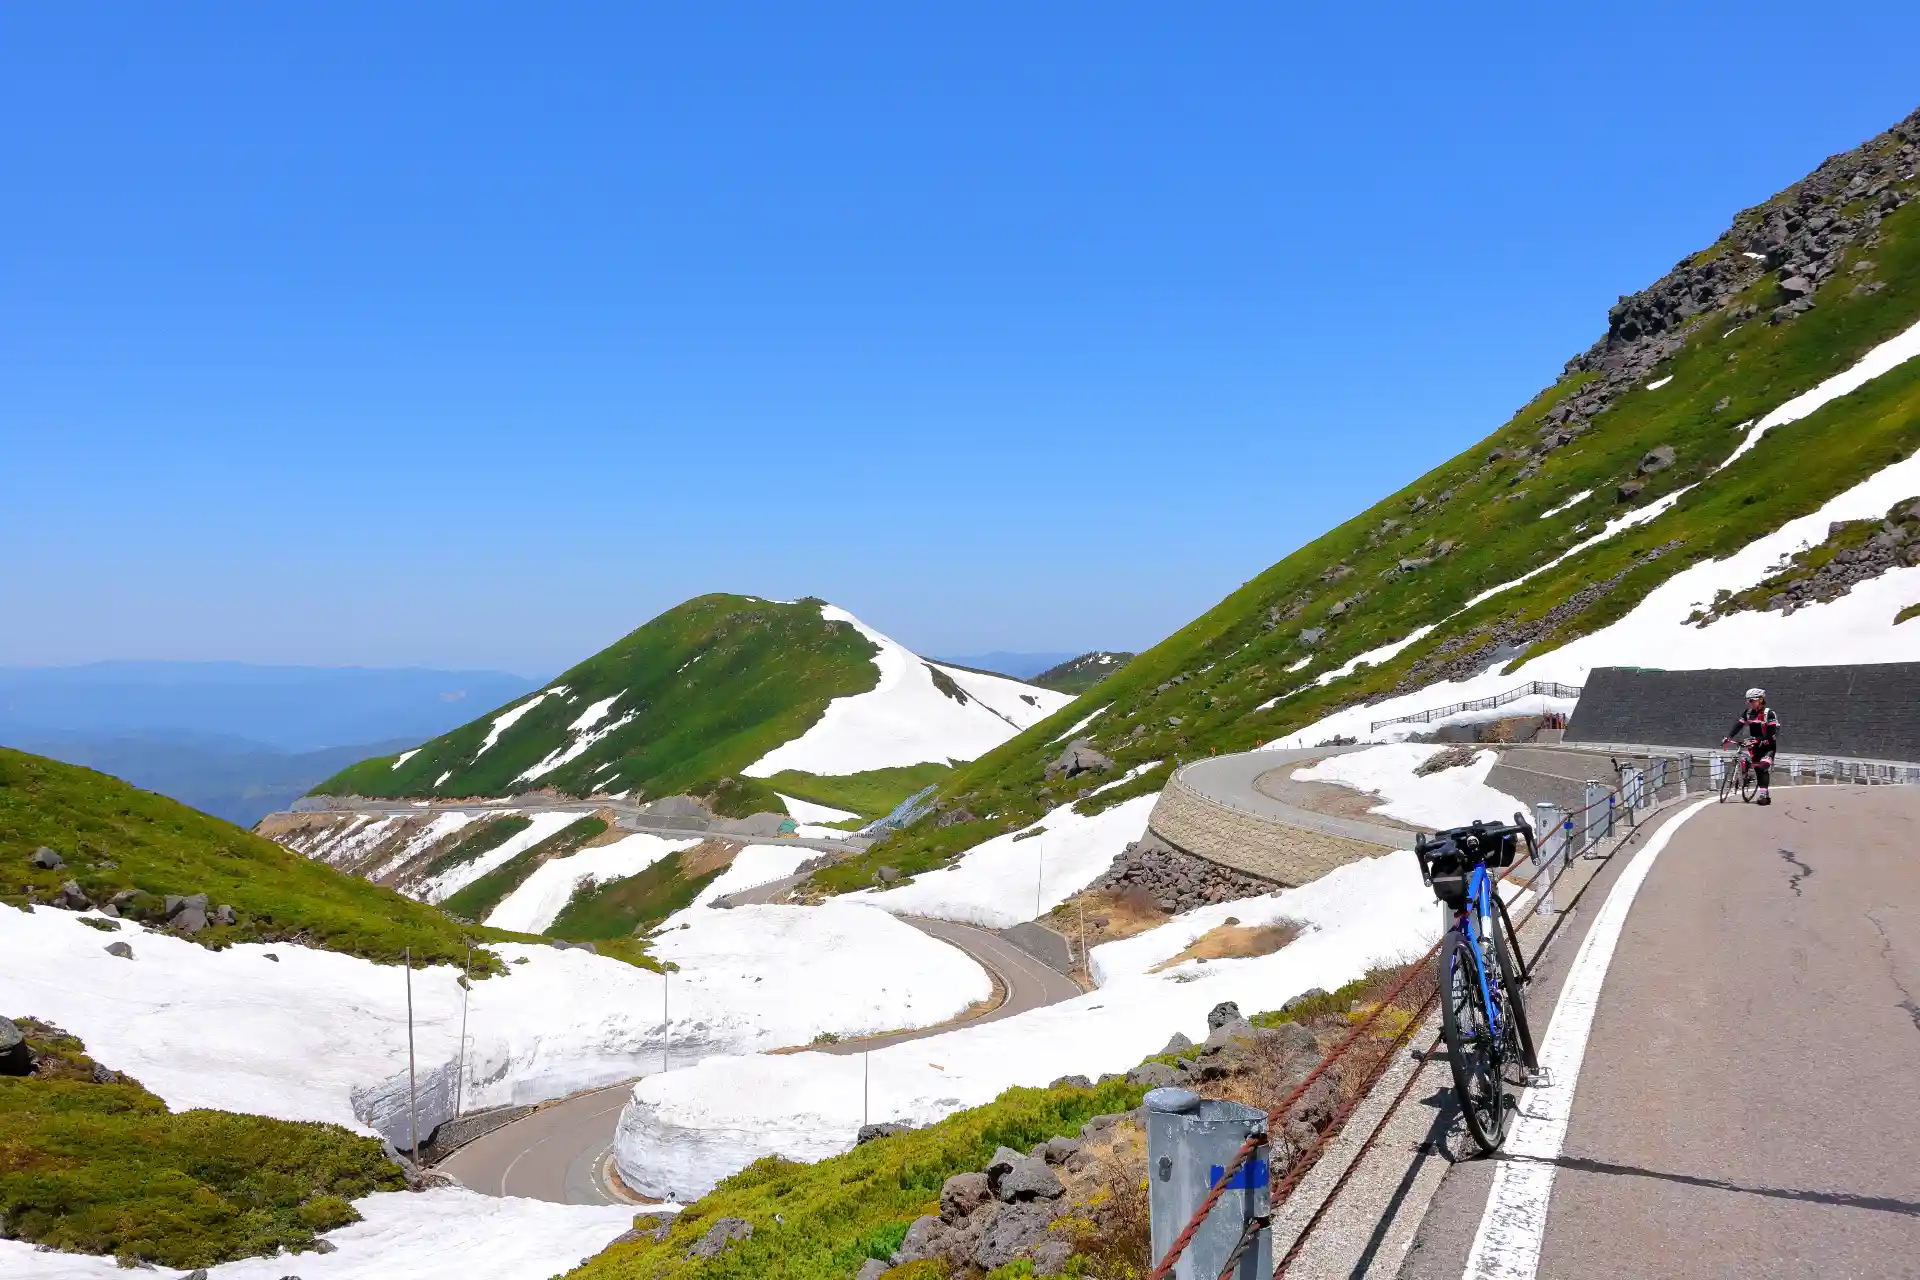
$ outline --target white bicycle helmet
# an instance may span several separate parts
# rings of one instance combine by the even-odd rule
[[[1765,689],[1758,687],[1752,687],[1747,690],[1745,696],[1748,700],[1755,699],[1759,699],[1763,700],[1767,697]]]

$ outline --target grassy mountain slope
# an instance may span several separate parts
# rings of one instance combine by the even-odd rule
[[[402,1190],[405,1181],[375,1140],[332,1125],[206,1110],[171,1113],[163,1101],[130,1078],[94,1063],[80,1040],[24,1016],[15,1020],[37,1060],[34,1075],[0,1081],[0,1208],[9,1238],[63,1251],[115,1255],[126,1268],[155,1263],[181,1269],[285,1251],[297,1253],[318,1247],[317,1233],[360,1220],[349,1200],[379,1190]]]
[[[983,815],[943,827],[926,820],[886,841],[860,861],[831,869],[832,889],[867,883],[882,862],[912,873],[1088,792],[1098,776],[1049,785],[1042,773],[1069,728],[1100,711],[1083,731],[1121,767],[1249,748],[1305,726],[1340,708],[1482,670],[1521,647],[1532,658],[1621,618],[1657,585],[1701,558],[1721,559],[1920,447],[1920,360],[1912,360],[1797,422],[1773,430],[1730,466],[1718,471],[1746,435],[1740,428],[1844,369],[1920,319],[1920,111],[1890,132],[1838,157],[1764,205],[1743,212],[1717,242],[1611,311],[1608,334],[1490,437],[1285,558],[1064,710],[957,772],[941,789],[939,810]],[[1473,596],[1546,565],[1614,519],[1691,486],[1670,508],[1469,609]],[[1434,629],[1399,652],[1320,686],[1313,681],[1367,652],[1406,640],[1421,626]],[[1100,795],[1087,809],[1104,808],[1164,785],[1164,768]]]
[[[462,963],[469,942],[510,935],[462,926],[438,910],[339,871],[215,818],[91,770],[0,747],[0,902],[15,907],[52,901],[66,881],[75,881],[92,901],[103,902],[125,888],[144,891],[156,909],[166,896],[206,893],[212,903],[234,906],[238,922],[204,929],[193,940],[215,947],[231,942],[289,940],[385,962],[398,962],[409,945],[417,962]],[[60,869],[40,869],[28,860],[43,845],[66,860]],[[477,973],[496,965],[490,952],[475,953]]]
[[[565,673],[532,697],[493,712],[400,756],[363,761],[315,788],[315,793],[378,796],[499,796],[545,786],[573,795],[630,791],[651,798],[682,793],[711,794],[723,812],[779,807],[758,783],[736,779],[740,770],[815,723],[832,699],[868,691],[878,682],[871,644],[849,625],[822,619],[817,600],[785,604],[716,593],[678,605]]]
[[[1079,694],[1084,693],[1094,685],[1114,674],[1137,655],[1127,652],[1091,651],[1057,665],[1034,677],[1030,683],[1061,692]]]

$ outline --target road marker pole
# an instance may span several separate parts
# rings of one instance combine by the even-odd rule
[[[865,1128],[870,1123],[869,1108],[870,1086],[870,1051],[862,1051],[863,1071],[863,1114],[862,1127]]]
[[[464,1078],[467,1056],[467,1035],[472,947],[469,944],[462,984],[462,1016],[460,1042],[460,1056],[457,1069],[455,1116],[460,1116],[462,1107]]]
[[[663,1019],[662,1023],[663,1045],[662,1074],[668,1071],[670,1044],[670,1025],[668,1009],[668,989],[669,977],[663,970],[662,976],[663,984],[662,994],[663,1000]]]
[[[417,1112],[413,1004],[411,990],[411,950],[409,945],[404,951],[406,974],[406,1001],[408,1026],[409,1076],[409,1123],[413,1160],[416,1170],[419,1165],[419,1136],[417,1126]]]

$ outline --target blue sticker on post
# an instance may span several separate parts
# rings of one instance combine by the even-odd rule
[[[1255,1189],[1267,1186],[1269,1181],[1268,1163],[1264,1160],[1252,1159],[1242,1166],[1226,1184],[1227,1189]],[[1226,1168],[1221,1165],[1210,1165],[1209,1186],[1217,1186]]]

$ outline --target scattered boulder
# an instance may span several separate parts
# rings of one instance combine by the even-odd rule
[[[1064,1164],[1081,1150],[1082,1143],[1079,1139],[1057,1136],[1035,1147],[1033,1155],[1051,1165]]]
[[[38,848],[29,857],[30,863],[40,869],[51,870],[61,869],[64,865],[64,861],[60,854],[48,847],[43,846]]]
[[[1616,496],[1618,502],[1625,503],[1633,501],[1644,488],[1644,483],[1637,480],[1623,482],[1617,487]]]
[[[736,1217],[724,1217],[715,1221],[706,1233],[690,1247],[686,1255],[688,1259],[709,1259],[717,1257],[734,1241],[750,1239],[753,1233],[752,1223],[745,1219]]]
[[[1282,1004],[1280,1012],[1284,1014],[1290,1014],[1311,1002],[1327,997],[1330,993],[1323,988],[1317,986],[1308,989],[1291,998]]]
[[[1245,1021],[1235,1001],[1223,1001],[1216,1005],[1208,1014],[1207,1021],[1209,1032],[1213,1032],[1230,1023]]]
[[[1017,1156],[1004,1165],[998,1159],[988,1168],[988,1180],[997,1199],[1010,1203],[1059,1198],[1064,1188],[1043,1157]]]
[[[1647,452],[1639,463],[1638,469],[1641,474],[1651,474],[1664,470],[1673,465],[1676,455],[1674,448],[1668,444],[1663,444]]]
[[[1089,885],[1089,890],[1122,892],[1139,889],[1152,897],[1162,910],[1183,912],[1202,907],[1271,893],[1277,886],[1174,849],[1150,831],[1139,840],[1128,844],[1103,874]]]
[[[1030,1254],[1033,1249],[1047,1241],[1053,1216],[1049,1208],[1030,1203],[1010,1204],[993,1215],[983,1231],[972,1255],[974,1264],[989,1272]]]
[[[1476,748],[1466,744],[1457,744],[1434,754],[1414,769],[1416,776],[1426,776],[1449,769],[1472,764],[1477,754]]]
[[[92,903],[76,881],[70,880],[63,883],[59,891],[52,900],[52,905],[62,909],[74,911],[84,911],[89,909]]]
[[[898,868],[890,865],[882,865],[876,871],[876,879],[883,883],[892,883],[901,879],[901,874]]]
[[[1780,282],[1780,290],[1790,298],[1803,298],[1813,293],[1815,288],[1814,283],[1802,275],[1794,275]]]
[[[1236,1018],[1215,1028],[1203,1043],[1202,1053],[1217,1053],[1231,1045],[1241,1042],[1250,1041],[1255,1037],[1256,1030],[1251,1023],[1242,1018]]]
[[[940,1218],[952,1225],[965,1220],[981,1207],[994,1198],[987,1174],[980,1172],[966,1172],[950,1176],[943,1185],[940,1195]]]
[[[914,1126],[900,1123],[884,1122],[863,1125],[858,1131],[855,1145],[862,1145],[870,1141],[914,1131]]]
[[[1070,743],[1059,757],[1044,769],[1044,777],[1049,781],[1059,777],[1072,778],[1086,772],[1112,770],[1115,761],[1093,748],[1089,739],[1077,739]]]
[[[1057,1078],[1049,1084],[1048,1088],[1064,1088],[1068,1087],[1086,1089],[1094,1088],[1092,1081],[1083,1074],[1072,1074]]]
[[[33,1067],[33,1055],[26,1042],[23,1034],[11,1019],[0,1016],[0,1075],[11,1076],[25,1076],[31,1074]]]
[[[1192,1048],[1195,1043],[1181,1032],[1175,1031],[1160,1054],[1179,1053]]]
[[[1180,1083],[1181,1078],[1174,1068],[1160,1062],[1146,1062],[1126,1073],[1125,1079],[1129,1084],[1140,1085],[1150,1088],[1166,1087]]]
[[[1325,635],[1325,629],[1321,627],[1304,628],[1299,634],[1298,639],[1301,645],[1311,648],[1321,643]]]
[[[188,934],[195,934],[208,926],[208,918],[206,910],[199,906],[186,906],[174,914],[168,922],[170,926]]]
[[[116,941],[107,945],[104,949],[107,953],[118,957],[131,960],[135,957],[131,947],[126,941]]]

